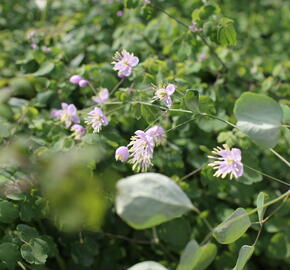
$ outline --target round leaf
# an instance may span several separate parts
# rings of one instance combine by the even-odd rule
[[[48,246],[47,242],[39,238],[34,238],[28,243],[23,244],[21,247],[21,254],[24,260],[25,259],[28,263],[33,264],[43,264],[45,263],[48,256],[49,249]]]
[[[165,267],[158,263],[151,261],[147,261],[145,262],[139,263],[129,268],[128,270],[168,270]]]
[[[140,173],[142,174],[133,175],[118,182],[117,186],[118,194],[116,200],[116,206],[118,215],[134,228],[141,229],[150,228],[180,216],[186,212],[195,209],[188,197],[186,195],[174,181],[163,175],[155,173]]]
[[[271,98],[264,95],[246,92],[236,101],[234,109],[234,113],[237,119],[237,127],[242,131],[248,135],[255,143],[261,146],[271,148],[275,146],[279,137],[281,121],[282,121],[282,110],[279,104]]]

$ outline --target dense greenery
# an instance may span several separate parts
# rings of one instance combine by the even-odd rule
[[[289,163],[286,159],[290,152],[290,64],[289,60],[290,24],[290,2],[279,0],[179,0],[123,0],[1,0],[0,9],[0,269],[120,270],[124,269],[141,270],[264,269],[290,269]],[[146,174],[134,173],[130,164],[115,161],[115,151],[119,146],[127,145],[136,130],[144,130],[159,124],[166,132],[166,143],[154,149],[153,165]],[[213,177],[214,169],[208,166],[210,151],[223,144],[241,149],[244,175],[236,179]],[[60,109],[62,102],[75,105],[82,125],[87,126],[87,133],[77,141],[68,127],[50,114],[53,109]],[[92,99],[101,88],[109,88],[110,98],[101,108],[110,121],[98,134],[84,120],[96,104]],[[115,51],[128,50],[140,59],[130,76],[121,79],[113,69],[112,61]],[[176,84],[172,108],[167,108],[161,100],[153,99],[155,90],[163,84]],[[79,74],[91,83],[86,87],[80,87],[70,82],[71,75]]]

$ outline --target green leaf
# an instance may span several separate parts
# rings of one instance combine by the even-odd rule
[[[152,261],[144,261],[146,262],[139,263],[129,268],[128,270],[167,270],[167,268],[166,268],[160,264]]]
[[[183,99],[184,103],[186,108],[194,112],[199,112],[199,92],[197,91],[198,90],[188,89]]]
[[[246,232],[249,227],[250,227],[251,223],[246,210],[242,208],[239,208],[234,211],[234,213],[230,216],[223,222],[214,229],[214,231],[213,235],[219,243],[223,244],[227,244],[235,242],[238,239]]]
[[[178,218],[161,225],[157,227],[158,238],[164,242],[168,247],[169,248],[175,251],[179,251],[183,249],[188,241],[189,241],[192,230],[189,222],[184,218]]]
[[[282,119],[282,111],[280,105],[275,101],[271,98],[264,95],[247,92],[242,94],[240,98],[236,101],[234,109],[234,113],[237,119],[237,126],[241,131],[245,133],[257,144],[261,146],[270,148],[274,147],[277,143],[280,131],[280,127]]]
[[[19,216],[18,210],[14,205],[13,203],[6,201],[1,201],[0,204],[0,222],[7,223],[11,223],[16,220]]]
[[[22,245],[20,250],[23,258],[26,261],[31,264],[44,264],[46,261],[48,256],[49,248],[47,242],[39,238],[35,238],[30,241],[29,242]]]
[[[35,73],[32,74],[35,76],[43,76],[48,74],[54,69],[55,65],[53,62],[44,62],[40,67]]]
[[[20,256],[19,249],[18,251],[18,246],[12,243],[4,243],[0,244],[0,261],[2,262],[10,268],[14,268],[15,265]]]
[[[254,251],[254,246],[243,245],[240,250],[239,253],[239,254],[235,267],[234,266],[233,270],[243,270],[243,269],[245,265],[252,255]]]
[[[258,215],[260,224],[261,223],[263,219],[265,211],[266,211],[266,207],[263,207],[265,200],[266,194],[264,192],[260,192],[257,197],[256,203],[258,210]],[[264,208],[261,208],[262,207]]]
[[[218,40],[221,45],[225,46],[229,46],[229,45],[233,46],[237,45],[237,35],[234,27],[232,23],[228,23],[228,24],[221,26],[218,30]]]
[[[124,4],[125,8],[132,9],[132,8],[136,8],[138,6],[139,2],[139,0],[124,0]]]
[[[177,270],[201,270],[205,269],[211,264],[214,259],[216,255],[217,251],[216,245],[209,243],[203,246],[199,247],[199,246],[195,240],[191,240],[187,245],[181,256],[181,257]]]
[[[153,107],[147,105],[141,104],[141,114],[142,116],[148,124],[150,124],[154,122],[159,115],[159,109],[155,107],[151,106]]]
[[[20,239],[25,242],[29,242],[31,239],[37,237],[39,235],[36,229],[32,227],[25,224],[19,224],[16,228],[17,233]]]
[[[215,104],[214,106],[214,101],[208,96],[200,96],[199,99],[199,107],[200,111],[205,113],[214,114],[216,113]]]
[[[195,209],[188,197],[186,195],[174,181],[163,175],[156,173],[143,173],[131,176],[119,181],[117,185],[117,191],[116,206],[118,215],[123,219],[131,226],[136,229],[143,229],[150,228],[180,216],[186,212]]]

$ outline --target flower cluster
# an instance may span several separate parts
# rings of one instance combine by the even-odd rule
[[[80,120],[77,114],[77,110],[74,104],[71,104],[61,103],[62,110],[52,110],[51,115],[53,118],[57,118],[61,120],[60,121],[64,123],[66,128],[68,128],[70,127],[72,123],[80,123]]]
[[[164,102],[165,106],[167,106],[169,109],[172,105],[172,101],[171,97],[175,91],[176,87],[174,84],[168,84],[168,85],[161,88],[157,89],[155,93],[155,97],[159,99]]]
[[[120,52],[116,52],[113,58],[113,60],[112,64],[114,64],[114,65],[113,69],[117,71],[118,71],[118,76],[121,78],[127,77],[131,75],[133,67],[137,66],[139,62],[139,58],[130,53],[123,49],[121,53]]]
[[[154,147],[159,145],[165,143],[166,137],[164,129],[159,126],[154,126],[147,130],[148,131],[137,130],[134,136],[131,137],[131,140],[127,147],[126,146],[122,146],[117,149],[115,153],[115,159],[124,162],[129,159],[129,163],[132,164],[132,168],[136,171],[140,171],[145,172],[152,164],[152,160],[154,151]]]
[[[243,175],[244,170],[243,169],[243,165],[241,161],[241,150],[237,148],[234,148],[230,149],[225,143],[223,146],[224,148],[219,147],[215,148],[212,152],[214,154],[218,156],[209,156],[209,158],[214,159],[216,160],[211,163],[209,163],[209,166],[211,166],[216,170],[217,170],[213,176],[225,178],[226,174],[230,174],[230,179],[232,179],[233,175],[236,179],[237,178]]]
[[[84,88],[88,86],[89,85],[89,81],[83,78],[82,76],[78,75],[75,75],[71,76],[69,81],[74,84],[76,84],[80,86],[82,88]]]
[[[88,124],[91,125],[94,131],[98,133],[102,128],[102,126],[107,126],[108,124],[108,120],[107,118],[99,107],[95,107],[92,111],[89,112],[86,120],[84,121]]]

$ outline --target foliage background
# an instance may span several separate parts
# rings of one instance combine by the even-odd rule
[[[151,230],[134,231],[116,215],[114,205],[114,189],[116,181],[133,173],[127,164],[117,164],[114,159],[114,151],[118,146],[126,144],[136,129],[144,129],[155,121],[160,112],[147,110],[139,104],[128,104],[124,106],[108,105],[107,110],[111,124],[99,134],[88,133],[81,142],[75,142],[68,131],[50,117],[51,108],[59,108],[61,102],[74,103],[83,115],[92,104],[90,87],[81,89],[69,83],[69,77],[76,73],[83,75],[97,87],[105,87],[112,90],[119,80],[112,69],[111,60],[116,50],[124,48],[138,56],[141,64],[134,70],[134,75],[124,82],[115,94],[116,98],[124,103],[134,100],[145,100],[153,96],[152,90],[140,91],[160,82],[171,82],[177,85],[178,91],[174,98],[175,103],[181,102],[186,89],[197,89],[204,98],[203,109],[227,121],[234,122],[233,108],[235,100],[245,91],[267,94],[284,106],[284,124],[289,124],[290,64],[289,60],[290,22],[290,2],[279,0],[233,1],[229,0],[207,1],[188,0],[174,1],[151,1],[188,25],[194,11],[207,3],[214,7],[214,12],[206,14],[200,21],[206,38],[227,67],[223,67],[202,40],[155,7],[149,5],[126,9],[121,1],[48,0],[45,8],[39,8],[40,1],[2,0],[0,4],[0,139],[3,146],[1,150],[0,253],[1,269],[125,269],[144,260],[158,261],[170,269],[175,269],[181,252],[191,237],[201,242],[207,233],[199,215],[189,214],[157,227],[155,235]],[[212,177],[212,170],[204,166],[208,150],[223,142],[242,149],[244,163],[287,182],[290,170],[270,152],[252,143],[244,134],[217,120],[200,118],[174,129],[191,118],[187,115],[171,112],[158,118],[160,125],[169,131],[167,144],[156,151],[152,171],[163,173],[176,181],[212,224],[220,224],[236,207],[253,208],[258,192],[265,191],[271,199],[288,189],[256,173],[250,173],[238,180],[222,180]],[[289,199],[282,208],[266,223],[253,255],[245,269],[289,269],[290,260]],[[235,243],[218,246],[218,255],[208,269],[233,269],[241,245],[254,242],[259,228],[253,224],[251,229]],[[238,41],[223,45],[218,36],[218,30],[224,17],[232,19]],[[290,135],[288,128],[283,128],[276,149],[282,156],[289,157]],[[36,31],[39,49],[33,50],[27,36],[30,31]],[[201,171],[183,181],[184,176],[199,167]],[[197,61],[201,53],[208,55],[204,61]],[[125,10],[122,17],[115,15],[118,10]],[[124,1],[129,7],[138,1]],[[149,242],[157,236],[160,243]]]

